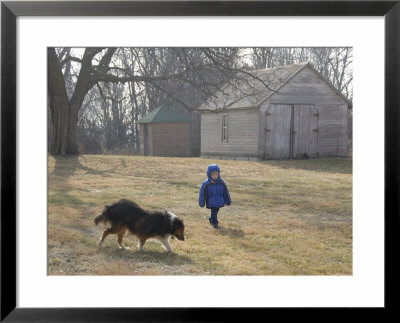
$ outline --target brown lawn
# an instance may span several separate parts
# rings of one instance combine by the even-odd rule
[[[352,160],[348,158],[323,158],[319,159],[257,162],[192,158],[172,158],[125,156],[84,155],[77,157],[48,157],[48,274],[53,275],[352,275]],[[94,225],[93,218],[102,211],[104,205],[112,203],[121,198],[134,200],[145,209],[168,209],[185,220],[186,241],[171,240],[174,254],[169,254],[156,242],[147,243],[143,252],[138,251],[136,238],[128,234],[124,240],[131,250],[119,250],[115,236],[111,235],[105,241],[101,250],[97,246],[104,227]],[[209,210],[199,207],[197,203],[199,187],[206,176],[207,164],[218,163],[221,169],[221,177],[227,182],[233,202],[231,206],[222,208],[218,216],[221,228],[216,230],[208,225]]]

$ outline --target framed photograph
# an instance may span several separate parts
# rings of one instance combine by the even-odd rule
[[[1,159],[1,320],[7,322],[34,321],[75,322],[94,321],[236,321],[238,314],[255,315],[271,308],[371,308],[392,309],[395,305],[390,290],[398,286],[393,257],[399,241],[398,177],[399,153],[398,145],[400,5],[397,1],[108,1],[41,2],[5,1],[1,5]],[[139,235],[140,246],[146,252],[121,250],[136,240],[122,240],[125,230],[136,231],[136,225],[112,231],[94,226],[114,210],[138,207],[125,201],[120,205],[103,206],[130,195],[139,196],[146,214],[154,215],[155,209],[168,209],[160,213],[171,225],[172,241],[160,239],[161,245],[149,243]],[[58,139],[64,130],[56,134],[54,102],[72,95],[67,106],[72,114],[74,95],[67,82],[57,88],[56,84],[67,68],[72,84],[82,73],[74,64],[82,64],[90,56],[90,64],[97,62],[95,73],[88,81],[97,92],[75,99],[88,108],[80,111],[80,140],[75,149],[86,153],[78,158],[65,156],[74,149],[74,144]],[[191,118],[167,108],[168,99],[183,106],[189,101],[206,102],[200,107],[202,152],[190,150],[190,140],[185,144]],[[224,208],[218,217],[213,205],[210,219],[197,205],[211,203],[200,188],[200,168],[216,161],[223,167],[210,168],[209,181],[221,185]],[[174,90],[173,83],[160,89],[157,80],[172,78],[167,69],[159,76],[144,73],[163,68],[154,55],[179,65],[190,64],[190,81],[177,72],[172,77],[188,85]],[[348,58],[352,60],[351,71],[342,76],[325,77],[322,57],[332,52],[342,68]],[[328,114],[298,89],[323,88],[334,103]],[[221,86],[223,96],[207,87],[197,86],[196,95],[192,87],[198,78],[216,88],[217,81],[231,77],[227,70],[243,76],[233,82],[233,90]],[[247,86],[257,80],[272,93],[259,99],[256,86],[251,88],[251,97],[246,104],[233,98],[236,91],[243,95]],[[117,113],[125,134],[133,134],[117,147],[111,143],[119,134],[108,132],[106,125],[117,122]],[[181,195],[174,205],[177,215],[185,220],[185,238],[182,224],[171,211],[168,196],[177,192]],[[254,125],[264,124],[256,145],[245,138]],[[329,133],[348,134],[350,124],[352,136],[350,159],[347,140],[327,137]],[[272,136],[287,128],[288,138],[283,154],[278,148],[280,140]],[[247,145],[239,155],[226,148],[239,138]],[[306,198],[303,191],[285,202],[286,193],[300,186],[314,197]],[[168,160],[170,153],[181,157],[196,156],[194,164]],[[268,214],[256,217],[259,200],[268,200]],[[300,63],[301,57],[308,57],[322,58],[320,69],[309,63]],[[241,59],[240,67],[226,68],[233,56]],[[283,86],[295,88],[298,92],[276,95]],[[272,179],[281,176],[287,180],[256,180],[266,171]],[[59,73],[50,66],[58,59],[65,65]],[[319,157],[330,156],[333,148],[337,157],[318,164]],[[125,80],[117,71],[126,73],[125,63],[134,72]],[[278,49],[272,57],[256,50]],[[111,65],[106,62],[116,51],[119,58]],[[196,194],[193,209],[187,200],[195,190]],[[334,89],[335,78],[340,81],[342,93]],[[103,71],[106,67],[115,71],[112,79]],[[290,123],[278,123],[284,111]],[[263,69],[270,66],[271,73],[248,72]],[[293,159],[299,162],[274,162],[273,159]],[[257,226],[270,227],[270,232],[260,232]],[[274,64],[262,62],[266,57],[277,60]],[[196,66],[191,64],[200,57],[207,58]],[[213,70],[200,70],[211,61]],[[298,55],[298,60],[288,60],[286,55]],[[152,176],[166,177],[159,184]],[[164,151],[155,144],[158,135]],[[137,84],[130,88],[125,86],[135,79]],[[139,113],[126,109],[133,104]],[[254,165],[246,171],[241,165]],[[97,240],[103,234],[99,251]],[[99,82],[111,82],[112,88]],[[167,157],[155,160],[151,155]],[[174,127],[164,126],[165,119]],[[284,214],[286,221],[276,220]],[[261,112],[253,113],[255,105]]]

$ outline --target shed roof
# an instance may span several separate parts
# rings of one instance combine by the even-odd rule
[[[276,93],[281,87],[287,83],[304,68],[308,67],[318,74],[337,94],[351,106],[351,102],[339,92],[336,88],[307,62],[302,63],[276,67],[260,70],[250,71],[246,74],[241,75],[238,79],[233,79],[225,85],[223,89],[215,94],[215,96],[209,99],[198,108],[204,111],[214,111],[223,109],[246,108],[257,108],[271,96]]]
[[[157,123],[178,122],[189,122],[192,120],[191,119],[180,113],[172,110],[165,106],[161,106],[145,116],[139,120],[138,119],[138,123]]]

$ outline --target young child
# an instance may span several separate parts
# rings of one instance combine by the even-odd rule
[[[210,224],[215,228],[218,228],[218,221],[217,216],[219,209],[225,205],[231,205],[231,198],[227,187],[224,181],[220,177],[220,170],[218,164],[213,164],[208,166],[207,173],[208,178],[202,183],[199,194],[199,206],[203,208],[205,204],[208,209],[211,209],[211,215],[209,219]]]

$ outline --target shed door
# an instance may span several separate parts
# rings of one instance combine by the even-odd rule
[[[318,152],[318,113],[314,106],[315,105],[294,105],[293,112],[293,123],[292,148],[293,146],[292,154],[292,158],[313,157],[317,156]]]
[[[290,141],[291,121],[292,105],[272,104],[269,108],[266,113],[265,132],[265,158],[280,159],[290,158]]]
[[[314,157],[318,155],[318,113],[314,105],[272,104],[266,112],[265,121],[265,147],[264,158],[269,159],[303,158],[304,157]]]

